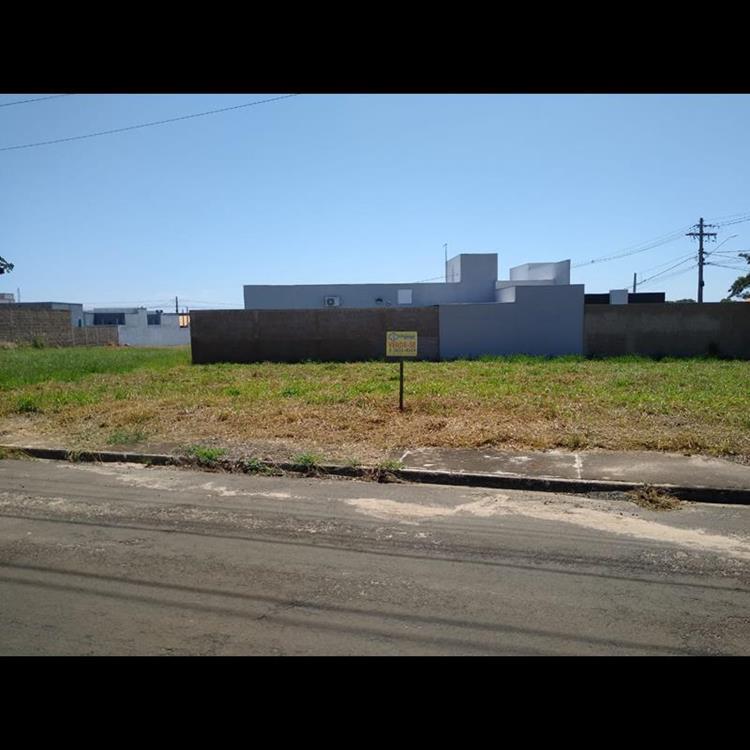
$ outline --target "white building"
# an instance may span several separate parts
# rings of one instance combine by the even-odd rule
[[[190,322],[188,313],[170,313],[159,310],[148,310],[143,307],[136,308],[96,308],[84,312],[84,326],[117,325],[120,345],[145,347],[180,346],[190,344]]]
[[[445,281],[432,283],[380,284],[244,285],[245,310],[313,310],[317,308],[439,307],[439,351],[441,359],[521,353],[547,355],[582,354],[583,347],[584,285],[570,283],[570,261],[523,264],[509,269],[509,280],[498,279],[498,258],[496,253],[463,253],[447,261]]]

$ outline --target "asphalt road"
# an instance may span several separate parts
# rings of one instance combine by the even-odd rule
[[[669,512],[655,513],[621,501],[508,491],[318,479],[253,477],[139,466],[0,460],[0,654],[146,654],[150,655],[301,654],[637,655],[750,654],[750,507],[693,504]]]

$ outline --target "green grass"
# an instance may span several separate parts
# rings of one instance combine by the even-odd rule
[[[206,465],[213,465],[222,456],[226,454],[226,450],[221,448],[215,448],[198,445],[194,445],[187,448],[186,454],[197,459],[199,464]]]
[[[165,369],[181,364],[188,365],[191,360],[188,347],[150,349],[146,348],[84,347],[46,348],[20,347],[0,351],[0,391],[45,381],[66,382],[79,381],[94,373],[124,373],[145,367],[149,369]]]
[[[27,413],[34,413],[39,412],[42,410],[32,396],[23,396],[16,401],[15,411],[22,414]]]
[[[292,459],[292,463],[304,468],[311,470],[318,468],[322,462],[322,457],[316,454],[310,453],[302,453],[297,455]]]
[[[278,440],[308,453],[354,457],[366,463],[376,462],[395,449],[432,446],[586,450],[594,448],[662,450],[750,456],[750,362],[706,358],[653,360],[634,356],[590,361],[582,357],[486,357],[471,361],[405,363],[405,413],[398,413],[398,364],[385,362],[284,364],[280,363],[190,365],[188,349],[46,348],[0,349],[0,419],[18,420],[25,431],[36,430],[65,444],[91,448],[115,443],[140,431],[152,441],[186,445],[241,445],[254,440]]]
[[[386,460],[381,461],[376,465],[376,469],[383,471],[394,471],[399,470],[404,468],[403,462],[399,460],[386,459]]]
[[[148,436],[146,432],[141,429],[136,428],[134,429],[119,429],[112,432],[107,439],[107,443],[111,445],[127,445],[141,443],[145,441]]]
[[[245,459],[242,463],[243,468],[246,473],[251,474],[272,475],[277,476],[282,474],[282,472],[258,458],[250,457],[252,458]]]

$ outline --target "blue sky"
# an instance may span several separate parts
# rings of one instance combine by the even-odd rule
[[[21,291],[22,300],[74,301],[92,305],[139,303],[167,308],[176,294],[188,307],[242,306],[242,284],[412,282],[442,276],[444,242],[451,256],[461,252],[498,252],[501,278],[514,264],[570,258],[574,264],[636,248],[656,238],[679,233],[677,240],[626,258],[574,267],[572,281],[595,293],[623,287],[688,258],[687,262],[641,289],[666,291],[668,300],[696,296],[697,273],[688,257],[697,251],[697,242],[681,235],[701,217],[750,216],[750,95],[321,95],[307,94],[244,109],[84,140],[0,152],[0,255],[16,264],[13,273],[0,277],[0,292]],[[273,94],[241,95],[77,95],[0,108],[0,148],[91,133],[266,99]],[[740,272],[711,265],[706,270],[705,301],[719,301]],[[750,221],[718,227],[722,251],[750,250]],[[42,95],[0,95],[0,105]]]

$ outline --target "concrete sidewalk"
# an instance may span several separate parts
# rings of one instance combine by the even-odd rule
[[[391,454],[390,458],[401,462],[403,468],[382,466],[372,467],[323,463],[313,466],[296,464],[289,460],[265,458],[257,461],[250,473],[269,469],[294,472],[337,475],[386,481],[393,479],[410,482],[584,494],[626,492],[647,484],[666,491],[682,500],[750,505],[750,464],[710,457],[652,452],[576,452],[558,451],[536,452],[508,452],[491,449],[418,448]],[[131,462],[158,465],[201,466],[208,469],[247,473],[246,458],[263,454],[248,444],[243,450],[207,463],[169,451],[158,453],[106,451],[68,451],[64,449],[13,445],[0,446],[1,450],[19,450],[30,456],[44,459],[107,462]]]
[[[558,451],[536,452],[507,452],[491,449],[419,448],[392,455],[396,459],[401,460],[405,468],[468,474],[484,474],[499,477],[532,477],[540,479],[556,479],[634,483],[750,490],[750,465],[724,459],[692,455],[652,452],[578,452]]]

